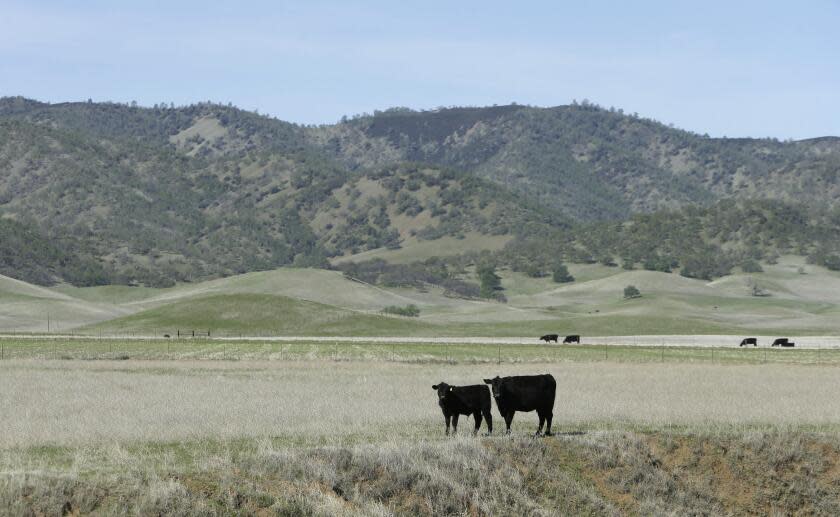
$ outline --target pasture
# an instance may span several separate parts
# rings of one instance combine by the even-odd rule
[[[15,416],[0,423],[0,448],[140,441],[173,441],[212,438],[221,439],[264,437],[312,444],[385,441],[400,437],[413,439],[436,438],[444,429],[432,386],[441,380],[456,385],[481,383],[481,379],[501,374],[551,373],[557,379],[556,428],[561,432],[604,429],[693,428],[803,426],[830,430],[840,423],[840,397],[834,396],[837,368],[793,365],[747,365],[669,364],[589,363],[492,365],[404,364],[353,361],[325,364],[320,361],[141,361],[9,361],[0,363],[0,413]],[[535,414],[521,414],[514,420],[515,432],[525,435],[537,428]]]
[[[347,279],[336,271],[288,268],[244,274],[161,289],[121,286],[43,288],[0,276],[0,332],[115,334],[128,332],[147,335],[173,333],[178,329],[203,329],[226,335],[380,336],[438,337],[443,336],[526,336],[553,333],[607,336],[658,335],[777,335],[820,336],[840,334],[840,274],[806,263],[799,257],[782,257],[778,264],[766,265],[763,273],[745,274],[738,273],[710,282],[653,271],[629,271],[593,264],[573,264],[568,267],[576,281],[565,284],[554,284],[550,278],[531,278],[521,273],[499,270],[507,303],[452,298],[440,288],[414,289],[375,286]],[[418,318],[393,317],[381,313],[383,307],[415,305],[421,310]],[[621,294],[626,285],[635,285],[643,297],[625,301]],[[757,284],[767,296],[752,296],[752,289]],[[468,270],[463,275],[466,280],[475,281],[474,275]]]
[[[13,514],[29,510],[49,515],[65,512],[205,515],[232,513],[259,513],[341,515],[441,514],[529,512],[536,514],[646,514],[654,511],[725,513],[733,508],[752,508],[753,513],[769,512],[782,496],[809,494],[807,500],[789,499],[782,508],[828,513],[838,508],[840,399],[835,395],[837,367],[828,365],[689,362],[543,361],[513,363],[425,361],[305,356],[295,359],[198,360],[194,359],[102,360],[7,359],[0,362],[0,503]],[[484,376],[550,372],[558,380],[554,428],[558,437],[531,439],[536,423],[535,413],[517,413],[511,438],[500,434],[503,424],[494,406],[495,437],[471,437],[471,419],[462,420],[458,436],[447,439],[432,385],[442,380],[455,384],[479,384]],[[767,468],[786,481],[772,488]],[[747,502],[733,495],[739,489],[754,499]]]
[[[761,337],[762,347],[738,347],[739,336],[612,336],[583,338],[583,344],[538,344],[534,338],[493,338],[325,337],[192,337],[188,332],[186,337],[169,339],[140,335],[129,337],[52,336],[44,335],[0,336],[0,359],[89,360],[120,360],[133,359],[156,360],[274,360],[297,361],[301,360],[398,362],[405,363],[488,363],[505,364],[528,363],[601,362],[653,363],[678,362],[721,364],[840,364],[840,337],[795,337],[797,348],[774,348],[768,346],[771,338]]]
[[[281,515],[461,515],[840,514],[840,397],[836,396],[840,343],[840,276],[786,256],[757,275],[733,275],[710,283],[651,271],[623,271],[598,265],[570,265],[575,282],[562,284],[500,270],[508,303],[455,299],[439,291],[377,287],[349,280],[334,271],[287,269],[254,273],[162,289],[123,286],[42,288],[0,276],[0,514]],[[495,375],[551,373],[557,381],[553,438],[533,439],[536,414],[516,414],[511,438],[500,435],[503,423],[494,402],[494,437],[471,437],[471,419],[462,419],[458,436],[446,438],[433,383],[473,384]],[[545,345],[536,339],[546,333],[582,334],[580,345]],[[420,307],[417,319],[381,314],[387,305]],[[768,340],[784,335],[797,342],[796,349],[768,348]],[[629,283],[642,290],[642,299],[622,300],[621,291]],[[748,286],[759,281],[770,297],[751,297]],[[737,347],[743,336],[757,336],[762,347]]]

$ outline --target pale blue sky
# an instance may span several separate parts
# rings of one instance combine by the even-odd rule
[[[560,2],[426,1],[421,2],[241,1],[217,5],[194,1],[86,1],[0,0],[0,95],[21,95],[51,102],[88,99],[141,103],[219,101],[301,123],[335,122],[342,116],[394,106],[432,108],[437,106],[517,103],[552,106],[586,98],[605,106],[613,106],[697,132],[720,136],[765,136],[801,138],[840,134],[840,0],[789,2],[763,1]]]

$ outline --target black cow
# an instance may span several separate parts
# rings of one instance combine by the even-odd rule
[[[773,342],[771,346],[794,347],[796,343],[790,342],[788,338],[778,338],[773,341]]]
[[[490,385],[499,410],[506,423],[506,431],[509,435],[512,421],[516,411],[530,412],[536,410],[539,418],[539,425],[536,435],[541,435],[544,423],[546,424],[546,436],[551,436],[551,427],[556,388],[556,382],[551,374],[532,376],[496,377],[492,379],[484,379],[485,383]]]
[[[450,425],[450,418],[452,422],[453,433],[457,432],[458,421],[460,415],[473,415],[475,420],[474,434],[478,432],[483,416],[487,423],[488,434],[492,433],[492,421],[490,391],[485,385],[451,386],[443,382],[431,387],[437,391],[440,406],[444,416],[446,425],[446,434],[449,435]]]
[[[743,338],[739,345],[739,347],[747,346],[750,345],[757,346],[757,338],[753,337]]]
[[[569,335],[564,338],[563,344],[575,343],[580,343],[580,335]]]
[[[547,343],[551,342],[549,341],[553,341],[556,343],[558,342],[559,336],[558,334],[547,334],[542,336],[538,339],[545,341]]]

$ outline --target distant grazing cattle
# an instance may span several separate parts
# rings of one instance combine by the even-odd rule
[[[446,426],[446,432],[448,436],[450,429],[450,419],[452,423],[453,433],[457,432],[458,421],[460,415],[473,415],[475,420],[474,434],[478,432],[483,416],[487,423],[488,434],[492,432],[492,421],[490,391],[486,385],[451,386],[443,382],[432,386],[437,392],[439,405],[444,415]]]
[[[544,423],[546,424],[546,436],[551,436],[551,427],[556,388],[556,382],[551,374],[532,376],[496,377],[492,379],[484,379],[485,383],[490,385],[500,413],[506,424],[506,431],[509,435],[512,421],[516,411],[530,412],[536,410],[539,418],[539,425],[536,435],[541,435]]]
[[[164,334],[163,337],[166,338],[170,338],[170,335],[168,334]]]
[[[547,334],[542,336],[538,339],[545,341],[547,343],[553,340],[556,344],[558,342],[559,336],[558,334]]]
[[[580,335],[569,335],[564,338],[563,344],[573,343],[580,343]]]
[[[795,343],[789,341],[789,338],[778,338],[773,341],[773,342],[771,346],[776,347],[774,346],[789,347],[794,347]]]
[[[743,338],[739,345],[741,347],[750,345],[757,346],[757,338],[753,337]]]

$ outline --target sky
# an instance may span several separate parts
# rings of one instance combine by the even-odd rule
[[[551,107],[585,99],[710,136],[800,138],[840,134],[840,0],[766,1],[531,1],[316,1],[297,2],[273,1],[94,1],[0,0],[0,96],[17,95],[52,102],[81,100],[186,104],[202,101],[222,102],[302,124],[334,123],[341,117],[396,106],[424,109],[457,105],[525,104]]]

